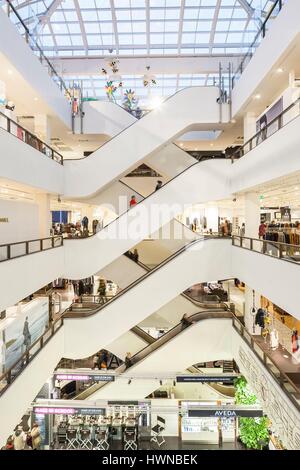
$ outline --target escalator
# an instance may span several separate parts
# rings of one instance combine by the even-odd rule
[[[175,338],[177,339],[186,332],[187,329],[193,330],[194,326],[193,324],[184,329],[183,328],[181,322],[166,333],[151,344],[150,344],[132,357],[132,365],[127,371],[124,363],[114,371],[117,377],[125,373],[127,377],[135,376],[135,373],[138,368],[138,374],[143,374],[143,367],[142,363],[146,362],[155,351],[157,355],[157,361],[159,362],[158,352],[161,351],[163,356],[167,351],[163,351],[164,347]],[[120,392],[114,391],[124,382],[117,379],[114,383],[103,382],[94,384],[83,392],[76,396],[77,400],[90,399],[95,400],[115,396]],[[189,320],[195,323],[200,323],[205,320],[223,319],[232,320],[232,313],[229,311],[203,311],[190,316]],[[145,394],[143,396],[139,396],[140,399],[144,398],[154,391],[153,386],[153,379],[149,380],[143,380],[145,390]],[[130,394],[131,387],[125,399],[130,398]],[[178,350],[179,354],[184,354],[184,350]],[[146,366],[144,377],[149,371]],[[153,369],[151,373],[157,373],[157,369]],[[123,389],[119,395],[119,399],[123,394]],[[141,384],[139,387],[139,393],[141,393]],[[181,370],[174,369],[178,372],[184,372]],[[170,356],[170,361],[173,362],[173,360]],[[155,388],[158,388],[156,381]],[[170,367],[165,370],[170,371]],[[169,366],[174,368],[173,364]]]
[[[159,108],[150,112],[121,131],[97,150],[87,157],[75,160],[65,160],[63,165],[58,164],[46,155],[42,155],[37,148],[33,148],[4,131],[0,129],[0,145],[5,151],[1,153],[1,177],[9,178],[20,183],[40,188],[45,191],[62,195],[67,198],[85,198],[93,196],[113,182],[118,180],[141,162],[149,158],[176,139],[180,135],[191,128],[220,128],[220,107],[217,101],[219,93],[218,87],[191,87],[182,90],[165,100]],[[223,105],[223,123],[229,123],[228,105]],[[24,166],[24,160],[28,164],[28,172]],[[5,158],[7,154],[11,155],[9,161]],[[29,167],[36,170],[30,172]],[[195,103],[202,103],[198,107]]]
[[[87,238],[71,239],[46,239],[45,241],[25,242],[0,247],[0,257],[4,262],[0,262],[0,276],[2,280],[0,307],[1,311],[57,278],[78,279],[86,278],[100,270],[127,251],[139,242],[155,232],[168,223],[179,213],[183,212],[187,204],[214,199],[222,199],[228,195],[228,175],[230,168],[230,161],[215,160],[195,164],[168,182],[159,190],[145,198],[133,208],[119,216],[101,231],[94,235]],[[32,276],[32,272],[40,272],[43,277]],[[16,249],[18,258],[14,258]],[[11,290],[13,284],[15,289]]]
[[[17,422],[23,412],[51,374],[62,357],[73,359],[89,357],[101,348],[105,348],[154,312],[177,296],[191,285],[211,279],[232,277],[230,271],[230,253],[231,239],[212,239],[198,240],[183,247],[155,268],[141,276],[104,305],[101,305],[91,313],[88,309],[83,313],[69,311],[52,325],[13,366],[11,370],[6,371],[0,380],[0,415],[5,417],[5,410],[10,409],[10,415],[7,419]],[[219,266],[210,262],[218,251]],[[169,282],[174,272],[178,273],[171,283]],[[12,374],[13,369],[19,369],[17,376]],[[3,425],[8,422],[4,418]],[[10,400],[14,401],[13,407]]]

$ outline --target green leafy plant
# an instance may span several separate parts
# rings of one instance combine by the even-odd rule
[[[269,442],[268,423],[268,419],[266,416],[261,418],[239,418],[240,439],[247,449],[261,449]],[[252,405],[258,403],[257,397],[251,391],[245,378],[242,376],[235,380],[235,400],[237,404]]]

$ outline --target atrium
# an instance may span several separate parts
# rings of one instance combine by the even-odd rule
[[[299,0],[0,0],[0,447],[4,450],[38,450],[42,451],[99,450],[101,455],[133,455],[130,451],[195,451],[195,455],[204,450],[300,450],[300,289],[300,162],[298,152],[300,141],[300,5]]]

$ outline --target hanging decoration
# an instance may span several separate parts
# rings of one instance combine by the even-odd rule
[[[123,105],[126,110],[130,112],[134,111],[138,106],[138,101],[139,101],[135,94],[135,91],[131,89],[125,90],[123,101]]]
[[[146,72],[143,77],[143,83],[144,87],[150,87],[154,85],[157,85],[157,83],[155,75],[151,74],[150,71],[150,66],[146,66]]]
[[[113,81],[109,80],[108,82],[107,80],[105,87],[105,91],[109,100],[114,102],[116,101],[115,94],[119,87],[122,86],[122,82],[117,85],[114,84]]]

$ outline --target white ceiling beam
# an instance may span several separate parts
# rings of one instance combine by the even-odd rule
[[[179,23],[178,40],[178,52],[179,54],[181,50],[182,40],[183,23],[185,6],[185,0],[182,0],[181,2],[180,15]]]
[[[115,39],[116,49],[116,53],[119,54],[119,44],[118,35],[117,22],[116,13],[115,9],[114,0],[110,0],[111,10],[113,27]]]
[[[214,42],[214,40],[216,29],[217,22],[218,20],[219,12],[221,4],[221,0],[217,0],[213,19],[212,24],[210,35],[209,44],[209,52],[211,55]]]
[[[82,38],[86,54],[87,56],[88,49],[88,45],[86,33],[82,17],[81,12],[80,6],[79,5],[78,0],[74,0],[74,3],[75,7],[79,22]],[[71,37],[72,39],[72,35],[70,35]]]
[[[61,4],[63,0],[54,0],[51,5],[50,5],[45,13],[45,14],[42,15],[42,18],[50,18],[52,15],[57,9]]]
[[[238,1],[241,6],[247,13],[249,17],[252,17],[255,11],[253,7],[251,7],[247,0],[238,0]]]

